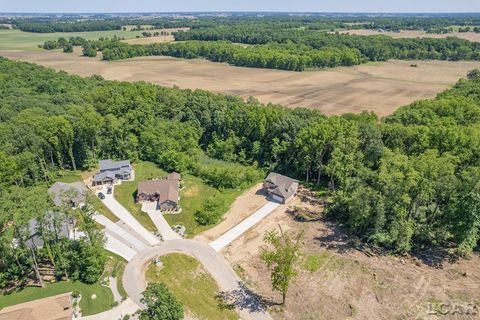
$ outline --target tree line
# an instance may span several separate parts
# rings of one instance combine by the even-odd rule
[[[356,49],[371,61],[385,61],[391,59],[415,59],[424,60],[428,59],[447,60],[480,60],[480,43],[452,37],[445,39],[420,38],[412,39],[396,39],[386,36],[363,36],[302,30],[283,30],[279,29],[261,30],[253,28],[245,28],[241,27],[221,27],[197,29],[176,32],[174,36],[177,41],[199,40],[204,41],[228,41],[247,44],[293,43],[298,46],[304,45],[317,50],[324,48],[345,48]]]
[[[480,71],[470,73],[469,80],[462,80],[453,88],[433,99],[414,103],[381,120],[371,113],[327,117],[314,110],[285,108],[272,105],[265,106],[255,100],[214,94],[200,90],[184,90],[160,87],[146,83],[130,83],[107,81],[98,76],[83,78],[29,64],[1,59],[0,64],[0,134],[0,182],[6,190],[14,186],[29,188],[53,178],[58,170],[91,167],[101,158],[121,158],[149,160],[169,169],[195,172],[200,162],[207,170],[199,173],[212,184],[222,182],[226,188],[237,173],[230,172],[230,168],[216,169],[217,165],[201,159],[206,156],[266,171],[275,170],[327,190],[333,201],[326,204],[326,214],[339,222],[366,241],[399,253],[422,249],[430,246],[455,247],[460,253],[468,253],[478,246],[480,225]],[[255,173],[240,166],[237,170],[242,179],[254,179]]]

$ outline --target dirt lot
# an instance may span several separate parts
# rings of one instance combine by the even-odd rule
[[[375,253],[371,250],[362,246],[335,224],[323,221],[297,222],[286,212],[295,207],[306,209],[316,214],[321,206],[297,199],[287,207],[283,206],[226,248],[223,253],[237,271],[257,293],[261,294],[271,306],[272,314],[275,319],[396,319],[477,319],[480,306],[480,292],[477,287],[480,282],[480,258],[477,254],[470,259],[452,263],[442,260],[441,264],[433,263],[426,263],[424,257],[397,257]],[[287,305],[284,312],[275,304],[282,300],[279,292],[272,292],[267,270],[259,258],[259,253],[265,231],[277,228],[279,224],[285,230],[296,231],[305,229],[304,247],[298,277],[291,285],[287,298]],[[451,311],[453,307],[478,313],[470,316],[432,315],[437,311]],[[307,262],[312,256],[317,263],[313,268]],[[472,307],[476,305],[476,312]]]
[[[215,63],[197,59],[189,60],[166,57],[144,57],[121,61],[109,62],[83,57],[78,54],[67,54],[57,51],[24,51],[0,50],[0,55],[13,59],[23,60],[85,76],[99,74],[108,79],[114,80],[135,81],[143,80],[170,87],[175,85],[181,88],[202,89],[245,97],[252,96],[265,103],[269,102],[294,107],[300,106],[318,109],[327,114],[341,114],[347,112],[358,112],[364,110],[374,111],[380,115],[387,115],[401,106],[419,99],[432,98],[455,83],[459,78],[464,77],[469,70],[480,67],[480,62],[412,61],[394,61],[319,71],[301,72],[235,67],[220,63]],[[411,64],[418,64],[417,68],[410,67]]]
[[[238,197],[225,215],[224,219],[220,224],[196,236],[195,239],[209,243],[222,235],[227,231],[231,229],[268,202],[262,189],[262,183],[260,183],[251,188]]]
[[[468,32],[463,33],[459,32],[454,32],[446,34],[437,34],[427,33],[423,31],[414,31],[404,30],[400,32],[379,32],[375,30],[355,29],[354,30],[340,31],[340,33],[348,33],[354,35],[385,35],[390,36],[394,38],[437,38],[456,37],[465,39],[471,41],[476,42],[480,42],[480,33]]]

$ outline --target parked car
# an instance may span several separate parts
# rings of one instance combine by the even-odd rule
[[[113,188],[110,186],[108,187],[107,188],[107,194],[112,194],[112,192]]]
[[[103,200],[104,198],[105,200],[105,196],[101,191],[98,195],[99,198]]]

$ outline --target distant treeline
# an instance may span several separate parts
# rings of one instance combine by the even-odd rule
[[[357,49],[371,61],[385,61],[391,59],[412,59],[467,60],[480,60],[480,44],[457,38],[437,39],[426,38],[418,39],[396,39],[386,36],[361,36],[335,33],[315,32],[303,30],[275,30],[271,29],[263,30],[252,28],[234,27],[230,28],[224,27],[203,29],[194,29],[175,33],[175,39],[179,41],[198,40],[207,41],[218,40],[249,44],[290,43],[308,46],[313,49],[332,48],[344,48]]]
[[[116,60],[141,56],[170,56],[189,59],[196,58],[203,58],[215,62],[225,62],[237,66],[300,71],[311,68],[320,68],[357,65],[367,60],[357,49],[341,48],[333,48],[325,47],[317,51],[305,46],[298,47],[290,44],[275,44],[244,47],[227,42],[212,42],[191,41],[180,43],[161,43],[146,45],[133,45],[117,42],[113,42],[103,49],[103,60]]]

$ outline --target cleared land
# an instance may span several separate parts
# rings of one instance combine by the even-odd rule
[[[165,31],[170,32],[177,30],[175,29],[160,29],[141,31],[116,30],[104,31],[82,32],[69,32],[63,33],[59,32],[55,33],[35,33],[25,32],[15,29],[3,30],[5,29],[0,29],[0,49],[27,50],[33,50],[35,51],[44,50],[37,47],[49,40],[56,40],[61,37],[67,38],[72,37],[79,36],[89,40],[97,40],[102,37],[107,37],[111,38],[116,35],[117,37],[128,39],[133,38],[137,41],[136,36],[142,37],[142,32],[151,32],[149,33]]]
[[[274,319],[410,319],[441,319],[427,314],[431,310],[438,310],[441,303],[461,306],[480,305],[480,294],[477,285],[480,280],[479,257],[476,253],[470,259],[453,262],[442,259],[442,254],[438,252],[430,252],[423,255],[400,257],[385,255],[366,246],[336,225],[325,221],[321,217],[321,206],[308,190],[302,190],[299,197],[286,206],[282,206],[224,249],[224,254],[236,271],[247,283],[253,289],[271,303],[271,313]],[[275,305],[281,301],[281,295],[271,290],[269,274],[259,256],[266,230],[278,229],[279,224],[284,231],[296,232],[305,229],[303,252],[298,270],[300,275],[290,285],[285,311]],[[302,213],[307,222],[297,222],[291,216],[295,210]],[[472,319],[476,316],[471,316],[464,319]]]
[[[78,49],[75,54],[68,54],[58,51],[26,51],[0,50],[0,55],[11,59],[27,61],[84,76],[99,74],[109,80],[138,81],[143,80],[169,87],[176,86],[181,88],[200,89],[245,97],[252,96],[265,103],[270,102],[292,107],[301,106],[320,110],[326,114],[341,114],[347,112],[359,112],[363,110],[375,111],[379,115],[388,115],[399,107],[420,99],[432,98],[452,85],[469,71],[480,66],[480,62],[464,61],[458,62],[436,61],[393,61],[319,71],[302,72],[236,67],[221,63],[214,63],[199,59],[189,60],[166,57],[145,57],[113,62],[102,61],[98,58],[94,59],[80,56]],[[417,68],[410,67],[411,64],[418,64]]]
[[[456,37],[468,40],[474,42],[480,42],[480,33],[468,32],[453,32],[445,34],[441,34],[427,33],[423,31],[405,30],[398,32],[380,32],[375,30],[361,29],[354,29],[352,30],[343,30],[338,32],[343,33],[348,33],[354,35],[366,35],[364,36],[373,35],[382,35],[389,36],[393,38],[437,38]]]

